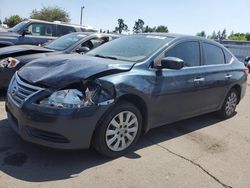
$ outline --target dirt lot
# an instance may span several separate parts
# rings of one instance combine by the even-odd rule
[[[29,187],[93,187],[214,187],[250,187],[250,125],[249,121],[250,111],[250,88],[249,86],[246,96],[237,109],[237,114],[232,118],[223,122],[212,114],[202,116],[152,130],[146,135],[141,138],[136,151],[124,157],[113,160],[108,160],[101,157],[93,151],[89,150],[83,151],[66,152],[51,150],[27,143],[21,140],[8,126],[4,109],[4,97],[0,98],[0,188],[11,187],[12,188]]]

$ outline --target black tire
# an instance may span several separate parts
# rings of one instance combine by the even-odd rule
[[[140,136],[142,128],[142,116],[140,112],[136,106],[131,103],[127,102],[118,102],[111,111],[110,111],[106,114],[104,116],[97,127],[97,128],[94,134],[93,141],[93,147],[94,147],[96,151],[105,156],[110,158],[114,158],[119,157],[124,155],[130,151],[134,148]],[[121,151],[112,151],[109,147],[106,142],[106,132],[110,123],[119,113],[124,112],[124,111],[128,111],[133,113],[136,117],[138,121],[138,127],[136,135],[133,140],[127,148]]]
[[[235,115],[235,110],[237,106],[239,99],[239,94],[237,90],[233,88],[233,89],[230,90],[226,97],[222,107],[220,111],[218,111],[218,115],[222,118],[226,119],[230,118]],[[229,113],[227,110],[227,105],[229,104],[227,104],[230,99],[230,97],[233,97],[231,96],[236,96],[236,101],[235,106],[233,106],[232,111],[231,109]]]

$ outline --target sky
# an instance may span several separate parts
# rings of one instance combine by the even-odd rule
[[[117,24],[117,18],[123,18],[131,31],[136,20],[143,19],[146,25],[151,27],[161,25],[166,25],[171,33],[177,33],[194,35],[203,30],[208,34],[210,34],[214,31],[222,30],[226,28],[228,35],[231,31],[238,32],[250,32],[250,0],[239,0],[235,1],[223,0],[125,0],[45,0],[0,0],[0,19],[4,21],[4,18],[14,14],[17,14],[24,18],[28,18],[33,9],[38,9],[38,10],[44,6],[57,6],[62,8],[68,12],[71,19],[71,23],[78,24],[80,23],[80,7],[85,6],[83,13],[83,24],[92,26],[96,29],[100,29],[113,31]]]

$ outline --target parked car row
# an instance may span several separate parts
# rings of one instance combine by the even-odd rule
[[[97,32],[92,27],[88,26],[82,26],[63,23],[57,21],[53,22],[44,21],[31,19],[27,19],[6,31],[4,32],[0,32],[0,48],[3,47],[15,45],[29,44],[32,45],[40,45],[52,40],[53,40],[58,37],[74,32]]]
[[[246,93],[248,70],[242,62],[238,61],[233,54],[220,44],[203,38],[181,35],[156,33],[136,34],[126,36],[106,35],[86,33],[74,33],[62,37],[42,47],[19,46],[0,49],[0,58],[6,58],[0,62],[2,67],[0,74],[7,72],[6,81],[14,74],[10,82],[7,93],[6,108],[9,124],[17,134],[27,141],[48,147],[63,149],[83,149],[92,146],[103,155],[110,157],[117,157],[125,154],[134,148],[141,134],[147,132],[153,128],[188,118],[215,111],[224,118],[229,118],[233,116],[237,105]]]

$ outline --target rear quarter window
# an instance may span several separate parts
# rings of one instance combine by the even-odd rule
[[[71,26],[57,25],[57,34],[58,36],[62,36],[73,32],[76,32],[75,28]]]
[[[225,59],[224,54],[222,48],[219,47],[215,45],[207,43],[203,43],[203,48],[204,64],[207,65],[214,65],[225,64]]]
[[[233,57],[228,51],[224,50],[226,63],[227,64],[231,63],[231,62],[233,59]]]

